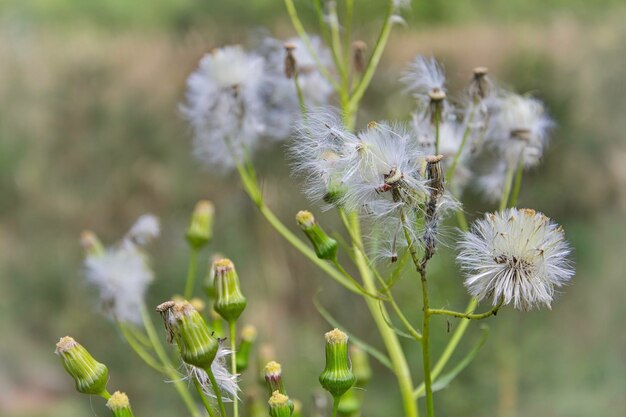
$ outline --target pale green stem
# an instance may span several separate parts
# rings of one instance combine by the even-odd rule
[[[397,336],[387,324],[383,315],[385,311],[384,306],[379,306],[378,302],[370,298],[364,298],[369,310],[376,325],[389,355],[394,373],[398,383],[405,413],[405,417],[418,417],[418,411],[416,403],[413,397],[413,384],[407,362]],[[363,281],[365,288],[371,292],[375,292],[376,288],[371,272],[366,260],[359,250],[355,250],[355,260]],[[355,238],[355,249],[358,249],[358,245],[362,246],[362,241],[359,221],[358,217],[355,213],[351,215],[351,231]]]
[[[473,121],[475,113],[476,107],[477,106],[473,106],[468,119],[466,127],[463,134],[461,143],[459,148],[455,155],[453,160],[446,174],[446,182],[450,184],[452,180],[461,155],[469,137],[471,130],[471,125]]]
[[[507,206],[508,201],[511,190],[514,172],[517,164],[509,163],[509,166],[507,168],[504,186],[499,206],[499,211],[501,212],[505,210]]]
[[[189,259],[188,268],[185,287],[184,292],[184,298],[188,300],[193,296],[196,278],[197,260],[199,249],[193,246],[192,245]]]
[[[106,400],[107,400],[111,398],[111,394],[105,389],[104,391],[99,394],[100,396]]]
[[[391,31],[393,23],[391,18],[394,10],[394,0],[389,0],[384,22],[380,33],[375,45],[371,56],[363,75],[355,88],[349,102],[350,112],[353,118],[355,111],[358,105],[371,81],[379,63],[383,53]],[[347,127],[352,128],[351,122]]]
[[[197,380],[198,379],[194,378],[194,385],[198,394],[200,397],[202,402],[210,417],[217,417],[212,405],[208,400],[205,395],[200,384]]]
[[[312,47],[310,39],[297,13],[293,0],[284,0],[287,11],[293,25],[300,38],[301,38],[321,74],[332,84],[336,91],[340,91],[340,87],[336,80],[332,77],[328,71],[328,69],[323,66],[316,52]]]
[[[231,373],[235,376],[237,372],[236,357],[236,320],[229,320],[228,324],[229,328],[231,353],[230,355],[231,363]],[[233,416],[238,417],[238,402],[236,398],[233,398]]]
[[[298,77],[299,79],[298,69],[296,68],[295,72],[293,77],[299,104],[303,118],[303,120],[307,121],[306,107],[302,91],[299,82]]]
[[[518,162],[516,171],[515,176],[513,190],[510,199],[508,203],[508,207],[515,207],[518,200],[522,182],[523,174],[523,160],[521,156]]]
[[[464,313],[442,309],[429,309],[429,315],[446,315],[454,317],[459,318],[474,320],[479,320],[484,319],[493,315],[494,316],[496,315],[503,303],[503,299],[501,299],[496,306],[487,312],[474,314],[470,313]]]
[[[352,28],[352,23],[354,4],[354,0],[346,0],[346,13],[344,27],[345,27],[344,42],[344,61],[347,69],[350,64],[350,59]]]
[[[342,79],[342,91],[343,89],[343,79],[347,77],[347,69],[344,61],[342,61],[343,55],[339,26],[339,21],[335,2],[328,2],[329,14],[329,22],[331,34],[331,50],[338,70]]]
[[[155,359],[137,340],[135,335],[131,329],[126,327],[125,323],[118,322],[118,325],[125,339],[129,345],[138,356],[149,366],[158,372],[165,373],[165,370]]]
[[[433,368],[431,374],[433,381],[435,381],[441,373],[451,357],[462,338],[471,320],[463,320],[458,325],[456,329],[445,348],[437,362]],[[475,298],[472,298],[465,311],[467,313],[472,313],[479,303]],[[415,390],[414,394],[415,398],[419,398],[425,391],[425,384],[423,383]]]
[[[442,106],[443,103],[439,102],[441,103],[436,104],[435,113],[435,155],[439,155],[440,130]]]
[[[214,375],[210,366],[204,369],[208,376],[214,393],[217,401],[219,410],[222,417],[227,417],[227,414],[224,405],[220,390]]]
[[[146,307],[143,301],[140,306],[142,321],[149,339],[157,356],[165,368],[166,374],[170,379],[185,404],[194,417],[199,417],[200,415],[189,392],[180,377],[175,370],[166,352],[161,343],[155,328],[151,320]]]
[[[338,407],[340,402],[340,398],[342,397],[333,397],[333,404],[332,413],[332,417],[336,417],[338,412]]]

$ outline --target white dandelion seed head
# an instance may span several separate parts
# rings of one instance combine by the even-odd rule
[[[541,158],[548,139],[548,134],[554,123],[546,113],[543,103],[539,99],[508,93],[499,94],[484,101],[489,113],[489,120],[486,137],[489,144],[495,149],[508,161],[516,164],[520,157],[524,166],[529,167],[536,165]]]
[[[386,215],[401,207],[417,208],[427,194],[427,184],[420,172],[421,162],[423,156],[414,137],[409,130],[399,125],[390,125],[384,122],[369,124],[368,128],[358,134],[358,142],[347,156],[346,167],[343,180],[346,190],[342,203],[350,210],[358,210],[365,214],[376,217]]]
[[[186,103],[181,106],[181,114],[191,125],[194,135],[194,154],[203,162],[210,166],[226,171],[234,167],[236,160],[240,159],[246,151],[254,151],[259,138],[266,132],[261,91],[265,75],[265,66],[263,58],[255,54],[247,52],[239,46],[230,46],[217,49],[203,57],[198,67],[187,79]]]
[[[401,80],[406,86],[406,90],[413,93],[415,97],[421,100],[427,100],[430,92],[434,90],[446,91],[445,86],[445,75],[442,67],[435,58],[418,55],[409,65]]]
[[[196,379],[200,385],[204,393],[211,398],[217,398],[217,394],[226,402],[239,401],[238,395],[240,390],[238,383],[238,374],[232,374],[229,370],[226,358],[235,353],[232,350],[225,348],[220,343],[216,356],[211,365],[211,369],[216,381],[220,392],[215,394],[207,372],[201,368],[186,364],[185,365],[187,372],[186,379]]]
[[[103,310],[113,319],[118,321],[138,324],[141,323],[141,313],[140,309],[147,287],[153,279],[153,274],[148,265],[146,256],[138,247],[122,245],[108,249],[103,255],[93,255],[86,258],[84,263],[86,280],[99,290]]]
[[[125,236],[123,240],[140,246],[144,246],[159,236],[160,232],[160,228],[159,219],[155,216],[151,214],[144,214],[137,219]]]
[[[488,214],[482,219],[475,222],[470,232],[466,232],[459,244],[460,251],[457,260],[467,276],[465,284],[470,294],[480,300],[492,296],[494,306],[501,301],[505,304],[513,303],[515,308],[526,311],[539,306],[544,305],[550,308],[556,289],[566,284],[573,276],[575,272],[569,257],[571,250],[564,236],[562,228],[541,213],[528,209],[511,208],[499,213]]]
[[[296,128],[296,134],[289,147],[289,153],[292,160],[292,169],[295,174],[302,175],[305,179],[304,189],[308,198],[317,202],[323,199],[332,187],[342,187],[344,172],[348,159],[355,150],[359,140],[356,136],[345,128],[336,112],[330,112],[320,109],[313,109],[307,113],[307,119],[300,122]]]

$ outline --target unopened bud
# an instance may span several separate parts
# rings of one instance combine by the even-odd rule
[[[86,257],[87,256],[97,256],[104,255],[105,251],[104,247],[99,239],[95,233],[89,230],[86,230],[81,233],[80,239],[80,243]]]
[[[316,222],[312,213],[304,210],[297,213],[296,217],[296,221],[311,243],[318,258],[328,260],[334,260],[336,257],[338,246],[337,241],[329,237]]]
[[[365,60],[365,52],[367,47],[366,43],[360,40],[352,42],[353,56],[353,66],[354,70],[358,73],[362,73],[365,69],[366,65]]]
[[[282,377],[282,368],[279,363],[274,361],[270,361],[265,365],[264,372],[264,377],[270,394],[277,391],[283,394],[286,394]]]
[[[129,400],[126,394],[117,390],[108,400],[106,404],[107,408],[109,408],[115,417],[134,417],[130,406]]]
[[[240,288],[239,279],[233,263],[228,259],[222,259],[213,262],[214,276],[214,285],[216,296],[214,307],[215,311],[228,322],[232,322],[237,320],[244,310],[247,304],[247,300],[243,295]]]
[[[283,394],[278,391],[274,391],[268,401],[270,412],[270,417],[291,417],[292,412],[292,408],[290,406],[290,401],[288,396]]]
[[[325,334],[326,344],[326,367],[318,379],[323,388],[329,392],[335,398],[341,397],[344,393],[354,385],[356,378],[351,368],[350,359],[348,353],[348,336],[337,328]]]
[[[284,70],[285,76],[289,79],[293,78],[296,73],[297,69],[297,63],[293,53],[295,46],[293,43],[288,43],[284,44],[285,51]]]
[[[248,325],[242,328],[241,335],[241,341],[237,350],[236,355],[236,364],[237,372],[241,373],[248,368],[249,360],[251,349],[256,339],[257,331],[255,327],[251,325]]]
[[[60,339],[56,346],[55,352],[60,358],[65,369],[75,382],[75,386],[77,391],[84,394],[100,395],[102,396],[106,395],[106,387],[108,379],[108,370],[105,365],[95,360],[84,347],[74,340],[72,337],[67,336]]]
[[[195,366],[202,369],[208,369],[211,365],[217,353],[218,347],[218,341],[213,337],[209,328],[203,318],[189,302],[185,301],[179,302],[168,301],[157,306],[157,311],[162,315],[166,329],[168,333],[168,341],[175,340],[178,346],[181,357],[185,363]]]
[[[189,244],[192,248],[199,249],[208,244],[212,237],[213,233],[213,227],[215,210],[213,205],[210,201],[204,200],[200,200],[196,205],[193,213],[191,217],[189,226],[186,233],[186,238]]]

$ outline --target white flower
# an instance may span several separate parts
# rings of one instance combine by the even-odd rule
[[[114,319],[122,322],[141,323],[141,307],[147,287],[153,280],[153,273],[149,267],[147,255],[140,247],[158,236],[159,232],[158,219],[151,215],[143,215],[136,222],[124,238],[116,245],[107,249],[103,254],[92,254],[86,257],[84,264],[86,280],[99,290],[103,310]]]
[[[213,373],[219,389],[219,394],[223,401],[231,402],[239,399],[238,394],[240,390],[238,383],[238,374],[233,375],[228,369],[226,358],[235,353],[230,350],[225,348],[220,343],[216,356],[211,365],[211,372]],[[216,394],[210,381],[207,372],[201,368],[186,364],[185,365],[188,374],[186,378],[193,378],[198,381],[204,393],[212,398],[216,398]]]
[[[508,93],[504,93],[499,95],[488,98],[485,102],[489,112],[489,121],[486,135],[488,143],[492,147],[510,163],[517,164],[521,157],[524,166],[529,167],[537,164],[541,157],[548,138],[548,132],[554,125],[553,121],[547,116],[542,102],[534,98]]]
[[[441,91],[445,92],[445,75],[442,68],[435,58],[418,55],[410,64],[404,75],[401,79],[406,86],[407,90],[413,92],[416,97],[422,99],[427,98],[428,94],[433,91]]]
[[[555,289],[567,283],[574,276],[574,268],[568,257],[571,251],[561,228],[544,215],[533,210],[512,208],[500,213],[487,214],[485,218],[477,221],[470,232],[465,233],[460,243],[460,252],[457,259],[461,266],[467,273],[465,284],[471,295],[479,299],[493,296],[493,305],[513,303],[516,309],[527,310],[540,305],[550,306],[554,297]]]
[[[192,125],[194,136],[194,152],[198,158],[207,164],[223,170],[231,169],[244,153],[254,151],[260,137],[266,133],[262,95],[262,90],[265,74],[265,65],[262,57],[245,51],[240,46],[231,46],[217,49],[203,57],[197,70],[190,75],[187,81],[186,103],[181,108],[182,114]]]

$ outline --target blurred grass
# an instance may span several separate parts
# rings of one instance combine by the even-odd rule
[[[0,414],[12,417],[105,414],[100,402],[77,395],[52,354],[57,337],[71,333],[111,367],[111,386],[127,390],[139,415],[167,416],[181,409],[172,389],[130,353],[113,327],[98,315],[95,294],[82,283],[77,238],[83,228],[92,228],[109,244],[119,237],[139,214],[149,211],[161,216],[165,232],[152,251],[157,278],[149,294],[149,306],[182,289],[187,251],[181,235],[188,214],[198,198],[213,198],[219,214],[213,248],[235,259],[251,304],[244,318],[260,327],[262,341],[272,341],[284,365],[290,394],[307,401],[323,361],[322,333],[328,328],[309,301],[323,282],[322,302],[355,333],[376,344],[362,303],[327,281],[273,233],[244,196],[234,177],[221,178],[203,170],[189,155],[189,132],[177,113],[185,78],[205,51],[223,42],[245,42],[252,28],[268,24],[276,34],[291,35],[280,1],[112,1],[0,1],[0,332]],[[574,246],[578,275],[551,310],[522,314],[507,309],[491,321],[492,337],[473,365],[446,390],[436,395],[440,416],[527,415],[558,416],[619,415],[626,405],[622,394],[626,388],[626,334],[621,330],[626,314],[624,269],[626,194],[626,84],[624,11],[619,1],[525,1],[445,2],[414,2],[405,26],[396,30],[359,121],[405,116],[412,103],[400,93],[396,78],[404,62],[420,51],[442,57],[454,85],[461,85],[472,66],[487,65],[498,78],[521,91],[531,91],[544,99],[559,125],[543,164],[526,177],[521,202],[545,212],[562,224]],[[296,210],[308,206],[290,175],[279,147],[257,157],[268,202],[288,224]],[[449,250],[433,266],[435,303],[460,307],[466,299]],[[380,416],[397,397],[393,381],[382,367],[376,365],[377,377],[369,389],[366,416]],[[359,33],[370,43],[381,8],[380,2],[359,2]],[[408,279],[399,284],[398,297],[405,306],[419,306],[415,283]],[[449,335],[444,320],[436,324],[435,353]],[[471,216],[488,208],[472,194],[466,209]],[[458,353],[468,349],[479,334],[475,325]],[[331,213],[319,215],[325,224],[339,226]],[[415,346],[411,361],[417,370],[419,353]]]

